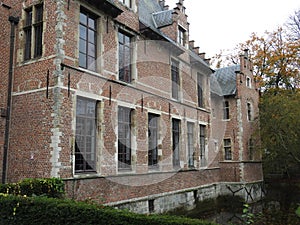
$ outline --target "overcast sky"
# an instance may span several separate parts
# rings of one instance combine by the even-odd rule
[[[222,49],[232,49],[239,43],[241,43],[247,40],[252,32],[262,34],[266,30],[271,31],[275,30],[278,26],[283,24],[294,11],[300,8],[300,0],[253,0],[249,1],[233,0],[184,0],[184,4],[190,25],[190,40],[195,40],[195,46],[199,46],[201,52],[206,52],[208,57],[212,57]],[[166,0],[166,4],[170,5],[170,9],[175,7],[178,0]]]

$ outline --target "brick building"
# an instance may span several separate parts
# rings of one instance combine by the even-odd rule
[[[240,68],[234,70],[235,91],[230,93],[221,92],[215,85],[216,80],[226,89],[218,80],[220,72],[213,73],[205,56],[189,39],[189,26],[183,0],[179,0],[175,8],[169,9],[162,0],[147,0],[2,0],[0,10],[2,31],[0,65],[1,74],[0,87],[0,106],[1,110],[0,127],[0,158],[2,182],[15,182],[27,177],[62,177],[65,181],[68,195],[79,200],[90,198],[98,202],[128,208],[142,213],[161,212],[184,204],[193,205],[196,200],[228,193],[235,188],[240,189],[239,195],[248,198],[257,199],[261,192],[262,175],[260,157],[255,154],[252,136],[254,115],[258,113],[257,105],[258,96],[254,86],[250,62],[245,54],[242,58]],[[220,110],[226,111],[228,107],[230,119],[220,119],[217,115]],[[229,103],[223,110],[218,106]]]

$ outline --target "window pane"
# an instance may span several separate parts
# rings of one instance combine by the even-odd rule
[[[94,44],[90,44],[89,42],[88,47],[88,55],[94,57],[95,59],[96,51],[95,53],[96,48],[95,50],[95,45]]]
[[[93,44],[95,44],[95,32],[94,31],[89,29],[88,34],[88,41]]]
[[[87,28],[82,25],[80,25],[80,38],[84,40],[87,40]]]
[[[82,25],[87,25],[87,17],[84,13],[80,13],[80,23],[84,24]]]
[[[95,20],[91,18],[89,18],[88,21],[88,25],[90,28],[95,30]]]
[[[87,68],[87,63],[86,54],[80,53],[79,54],[79,66],[85,68]]]

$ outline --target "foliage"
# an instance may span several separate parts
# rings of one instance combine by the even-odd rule
[[[181,217],[154,215],[146,215],[136,214],[126,211],[117,210],[109,207],[105,207],[95,204],[88,204],[84,202],[76,202],[71,200],[40,197],[28,197],[5,195],[1,194],[0,197],[0,203],[1,213],[0,224],[17,224],[21,225],[30,224],[63,224],[65,225],[70,224],[74,225],[79,224],[95,224],[118,225],[132,225],[136,224],[153,225],[166,225],[170,224],[174,225],[178,224],[179,225],[183,224],[190,225],[212,225],[215,223]],[[15,207],[18,202],[18,207]]]
[[[244,207],[242,216],[245,220],[245,223],[248,224],[253,224],[254,222],[254,214],[250,212],[250,208],[249,204],[244,204]]]
[[[300,205],[296,211],[297,216],[300,217]]]
[[[61,179],[57,178],[29,178],[21,181],[17,183],[7,184],[1,184],[0,187],[0,193],[1,193],[26,196],[45,196],[49,197],[60,198],[64,196],[64,183]]]
[[[299,173],[300,165],[300,153],[299,149],[300,145],[300,90],[292,90],[272,89],[263,94],[260,101],[260,132],[264,151],[263,154],[263,162],[265,174],[276,173],[290,175],[294,173]]]

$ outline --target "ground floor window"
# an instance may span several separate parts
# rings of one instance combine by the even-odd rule
[[[231,143],[231,139],[224,139],[224,148],[225,160],[232,160],[232,150]]]
[[[187,125],[187,140],[188,144],[187,142],[188,148],[188,166],[190,167],[194,167],[194,134],[193,136],[194,132],[194,124],[190,122],[188,122]]]
[[[180,165],[180,120],[176,119],[172,119],[172,137],[173,155],[173,166],[175,167],[179,167]]]
[[[78,96],[76,106],[76,124],[75,147],[75,173],[86,172],[96,172],[96,100],[89,99],[80,97]]]
[[[159,116],[154,114],[149,113],[148,116],[148,165],[152,167],[156,167],[158,163],[158,128]]]

